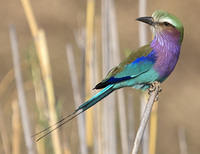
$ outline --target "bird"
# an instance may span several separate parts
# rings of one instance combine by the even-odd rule
[[[174,69],[176,65],[179,58],[182,43],[184,35],[184,28],[182,22],[174,15],[166,11],[160,10],[155,10],[151,16],[140,17],[135,20],[142,22],[150,26],[152,30],[153,35],[153,39],[147,44],[131,52],[129,56],[124,59],[119,65],[111,69],[103,80],[94,87],[94,89],[103,89],[87,101],[82,104],[71,114],[63,118],[53,125],[48,127],[40,132],[35,134],[34,136],[41,135],[37,140],[38,141],[55,130],[87,110],[114,91],[121,88],[127,87],[131,87],[145,91],[145,90],[149,89],[153,82],[157,82],[161,83],[166,80],[171,73]]]

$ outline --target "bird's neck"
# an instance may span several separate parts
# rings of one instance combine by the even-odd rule
[[[151,43],[151,47],[155,50],[161,52],[168,52],[179,53],[181,44],[180,41],[180,32],[176,30],[162,30],[164,31],[156,32],[153,40]]]
[[[179,57],[181,44],[180,41],[180,33],[176,32],[163,31],[155,34],[154,39],[151,43],[151,46],[157,58],[156,63],[154,64],[154,68],[158,73],[159,71],[160,79],[158,80],[162,81],[172,72],[177,62]]]

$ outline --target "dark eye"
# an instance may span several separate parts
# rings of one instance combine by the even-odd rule
[[[171,25],[167,22],[162,23],[166,26],[170,26]]]

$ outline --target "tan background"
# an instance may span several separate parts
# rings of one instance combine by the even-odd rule
[[[200,31],[200,9],[200,0],[149,0],[147,12],[150,16],[154,10],[159,9],[167,10],[180,18],[183,23],[185,28],[185,32],[180,59],[175,70],[168,80],[164,83],[159,105],[159,119],[157,149],[157,154],[178,154],[179,150],[178,145],[177,130],[180,126],[185,128],[188,142],[188,150],[190,154],[200,154],[200,124],[199,120],[200,114],[200,97],[199,93],[200,83],[200,53],[199,49]],[[48,47],[50,52],[51,66],[52,67],[56,98],[66,104],[66,112],[70,112],[73,106],[72,101],[71,85],[70,83],[65,53],[65,47],[66,43],[71,43],[74,45],[76,58],[76,64],[80,66],[80,53],[75,45],[74,32],[77,28],[82,28],[85,24],[86,0],[58,0],[54,1],[46,0],[32,0],[31,3],[38,23],[46,32]],[[26,54],[26,50],[33,42],[20,0],[1,0],[0,11],[0,47],[0,81],[12,67],[12,60],[8,28],[9,24],[14,24],[16,27],[18,36],[21,55],[21,61],[25,61]],[[138,24],[135,20],[138,16],[138,2],[135,0],[116,0],[117,23],[118,25],[120,45],[122,55],[124,55],[123,51],[126,49],[133,49],[138,47]],[[101,5],[99,1],[97,1],[96,8],[97,18],[96,16],[97,30],[100,35],[100,15]],[[24,71],[24,81],[29,79]],[[2,101],[4,108],[7,105],[3,102],[9,103],[9,101]],[[11,91],[13,91],[15,85],[14,82]],[[34,94],[28,93],[28,97],[30,97]],[[9,112],[4,114],[9,116]],[[5,125],[9,127],[9,123]],[[151,37],[149,34],[149,40]]]

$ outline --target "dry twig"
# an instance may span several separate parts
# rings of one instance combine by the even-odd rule
[[[150,95],[143,114],[141,122],[138,130],[136,136],[134,143],[133,150],[132,149],[132,154],[137,154],[139,149],[139,146],[141,142],[144,132],[145,129],[149,119],[150,115],[154,102],[158,97],[160,91],[161,91],[160,87],[160,83],[158,82],[153,82],[152,84],[152,88],[150,88],[150,93],[149,93]]]

